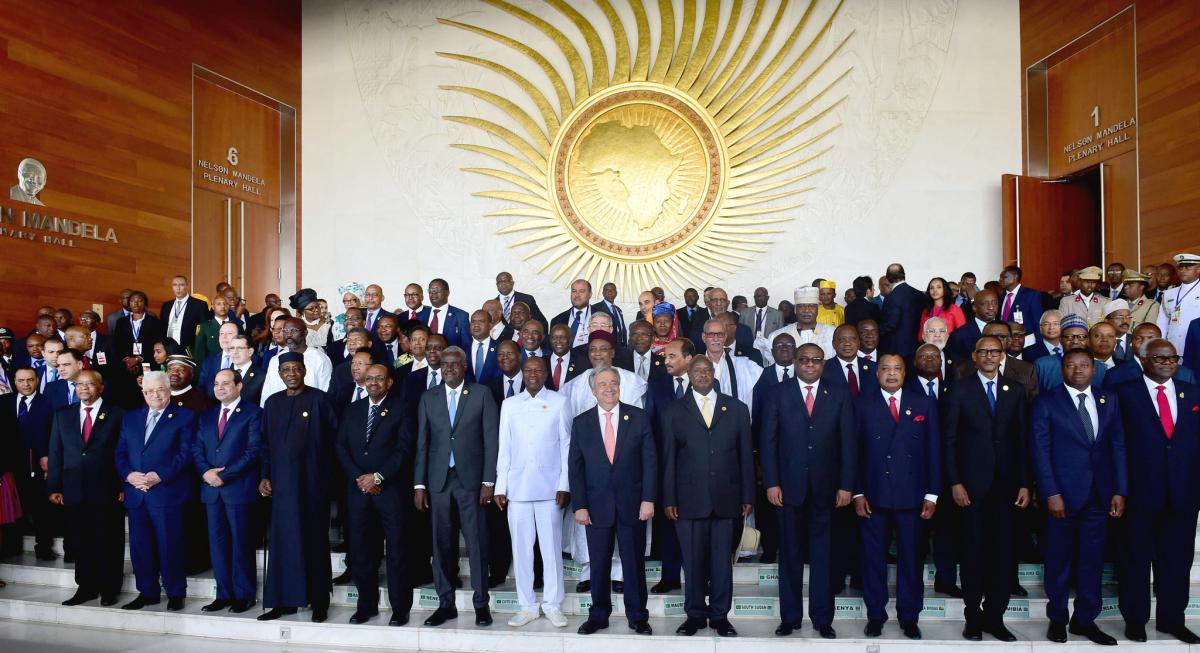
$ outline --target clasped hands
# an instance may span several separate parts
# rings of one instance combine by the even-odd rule
[[[646,521],[652,518],[654,513],[654,503],[649,501],[642,501],[640,504],[638,518],[642,521]],[[589,511],[587,508],[582,508],[575,511],[575,522],[580,525],[586,526],[590,526],[592,522]]]
[[[372,495],[377,495],[381,493],[381,486],[375,484],[374,479],[374,474],[363,474],[356,478],[355,482],[357,487],[363,494]]]
[[[146,473],[138,472],[131,472],[125,479],[127,483],[135,488],[144,492],[148,492],[152,488],[163,481],[156,472],[151,471]]]

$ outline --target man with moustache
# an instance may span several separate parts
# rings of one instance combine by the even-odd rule
[[[551,350],[545,338],[545,327],[536,320],[527,320],[520,329],[520,336],[518,343],[521,347],[520,352],[522,363],[530,357],[542,357],[548,360]]]
[[[381,286],[377,284],[371,284],[366,287],[363,297],[363,306],[365,310],[365,322],[364,326],[373,336],[377,334],[379,321],[380,317],[390,316],[395,317],[393,313],[383,308],[383,302],[385,297]]]
[[[302,318],[289,317],[283,321],[282,334],[285,348],[288,352],[300,354],[304,362],[303,368],[305,371],[304,386],[325,392],[329,388],[332,372],[332,366],[328,357],[322,349],[307,346],[307,329]],[[266,408],[266,401],[273,395],[284,390],[286,385],[279,370],[280,356],[276,355],[269,361],[261,399],[262,406]]]

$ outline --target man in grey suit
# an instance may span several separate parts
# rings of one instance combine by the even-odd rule
[[[452,345],[441,352],[441,370],[443,382],[425,391],[418,404],[418,439],[414,473],[414,504],[419,511],[432,509],[434,585],[439,596],[439,607],[424,623],[428,626],[437,626],[457,617],[454,585],[446,572],[446,562],[453,553],[457,535],[452,528],[452,506],[457,505],[463,534],[469,554],[471,583],[477,626],[489,626],[493,622],[489,610],[487,533],[484,507],[493,500],[498,449],[498,409],[488,387],[474,383],[464,383],[467,357],[461,348]]]
[[[116,329],[116,323],[120,318],[129,314],[128,310],[130,297],[133,293],[133,290],[126,288],[121,290],[119,294],[120,300],[120,307],[109,313],[106,317],[107,335],[111,338]]]
[[[779,310],[768,305],[769,297],[768,290],[762,286],[754,290],[754,307],[748,307],[741,312],[739,322],[751,330],[755,339],[768,336],[784,326],[782,314]]]

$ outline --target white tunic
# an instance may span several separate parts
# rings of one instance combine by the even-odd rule
[[[760,351],[764,360],[764,365],[770,365],[775,362],[770,350],[776,336],[786,333],[793,337],[797,348],[802,345],[812,343],[820,346],[827,360],[836,355],[833,346],[833,335],[836,328],[826,324],[817,322],[814,329],[799,330],[795,322],[773,332],[766,338],[757,338],[754,344],[756,349]]]
[[[304,381],[306,385],[324,391],[328,391],[332,370],[332,366],[329,358],[322,349],[309,346],[303,354],[306,372]],[[263,385],[260,404],[264,407],[267,399],[273,394],[287,388],[279,375],[278,366],[279,356],[286,352],[282,352],[271,358]]]
[[[511,501],[555,500],[557,491],[569,492],[568,471],[568,457],[573,415],[567,397],[544,387],[535,397],[524,391],[505,400],[501,406],[499,425],[499,442],[495,494],[504,495]]]
[[[1191,283],[1167,290],[1164,294],[1156,323],[1160,327],[1164,338],[1172,342],[1178,355],[1182,356],[1188,330],[1192,321],[1200,317],[1200,279]]]

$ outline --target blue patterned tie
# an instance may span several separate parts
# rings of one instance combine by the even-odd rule
[[[1079,393],[1077,397],[1078,401],[1078,411],[1083,424],[1084,429],[1090,442],[1095,442],[1096,434],[1092,421],[1090,412],[1087,407],[1086,402],[1087,395],[1084,393]]]
[[[935,389],[935,383],[932,379],[926,383],[928,390],[927,392],[930,398],[937,399],[937,393]]]
[[[996,397],[994,393],[994,388],[995,382],[990,380],[987,384],[987,396],[989,403],[991,412],[994,414],[996,409]]]
[[[513,397],[515,393],[514,390],[514,380],[510,379],[506,382],[508,383],[508,387],[507,391],[506,398]]]
[[[376,423],[380,409],[379,404],[371,406],[367,417],[366,434],[365,442],[369,445],[375,431]]]
[[[451,390],[448,408],[449,414],[449,422],[452,430],[455,424],[457,408],[457,390]],[[449,455],[449,468],[455,468],[455,458],[452,448]]]
[[[477,381],[481,374],[484,363],[484,358],[483,343],[477,343],[477,347],[475,355],[474,367],[474,371]]]

